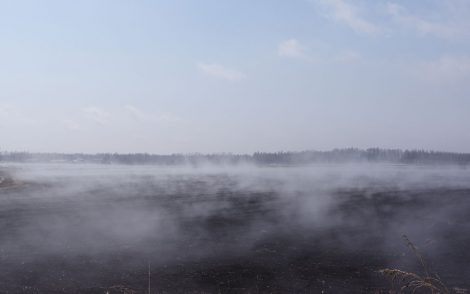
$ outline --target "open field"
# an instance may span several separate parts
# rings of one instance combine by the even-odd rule
[[[394,165],[321,165],[310,167],[255,167],[251,166],[194,168],[178,167],[171,168],[92,165],[38,165],[12,165],[3,167],[0,186],[0,293],[144,293],[148,293],[149,273],[151,293],[387,293],[391,283],[376,271],[385,268],[396,268],[419,273],[421,268],[401,237],[404,233],[417,245],[431,267],[449,287],[470,288],[470,170],[451,167],[418,167]]]

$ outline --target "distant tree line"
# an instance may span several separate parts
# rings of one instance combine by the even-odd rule
[[[204,164],[233,165],[244,163],[249,163],[263,165],[299,165],[317,163],[376,162],[383,162],[401,164],[449,164],[468,165],[470,161],[470,153],[458,153],[421,150],[411,150],[389,149],[372,148],[366,149],[349,148],[345,149],[336,149],[329,151],[273,152],[257,152],[251,155],[226,153],[214,154],[180,154],[160,155],[144,153],[123,154],[113,153],[86,154],[78,153],[71,154],[57,153],[4,152],[0,152],[0,162],[47,162],[116,164],[139,165],[143,164],[156,165],[200,165]]]

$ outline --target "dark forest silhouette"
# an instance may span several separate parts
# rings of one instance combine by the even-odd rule
[[[251,163],[263,165],[297,165],[317,163],[375,162],[381,162],[403,164],[449,164],[468,165],[470,161],[470,153],[439,152],[435,151],[368,148],[370,149],[345,148],[347,149],[336,149],[329,151],[272,152],[257,152],[250,155],[225,153],[213,154],[202,154],[198,153],[161,155],[142,153],[123,154],[113,153],[84,154],[80,153],[69,154],[59,153],[4,152],[0,152],[0,162],[57,162],[80,163],[121,164],[179,165],[185,164],[198,165],[206,163],[213,164],[230,164]]]

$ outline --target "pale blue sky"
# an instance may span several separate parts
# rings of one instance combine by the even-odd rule
[[[185,152],[242,152],[341,148],[350,147],[418,148],[470,152],[470,0],[417,1],[305,0],[222,0],[124,1],[0,0],[0,150],[79,152],[141,152],[162,153]]]

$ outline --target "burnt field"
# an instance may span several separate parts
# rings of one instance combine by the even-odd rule
[[[2,168],[0,188],[0,293],[148,293],[150,284],[150,293],[389,293],[391,281],[377,271],[386,268],[396,268],[420,274],[423,270],[415,255],[401,237],[406,234],[423,255],[429,269],[436,273],[449,287],[470,288],[470,171],[461,168],[370,165],[329,165],[310,167],[242,167],[172,168],[78,165],[8,165]]]

